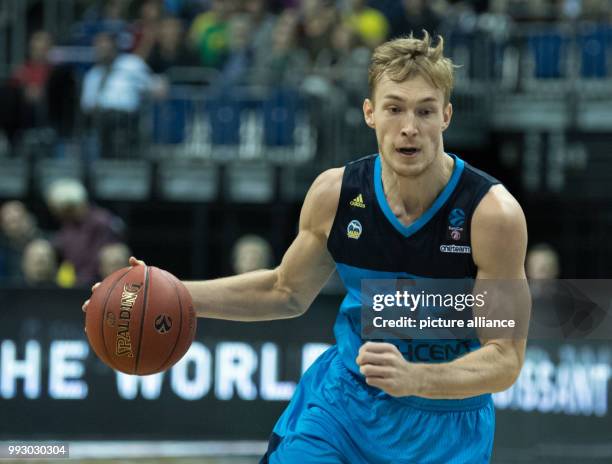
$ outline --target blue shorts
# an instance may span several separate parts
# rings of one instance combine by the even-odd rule
[[[333,346],[320,356],[303,376],[291,401],[274,428],[267,452],[260,463],[281,464],[382,463],[430,464],[489,463],[492,451],[495,417],[491,394],[460,400],[432,400],[414,397],[394,398],[378,389],[367,385],[361,377],[349,371],[341,361],[337,348]]]

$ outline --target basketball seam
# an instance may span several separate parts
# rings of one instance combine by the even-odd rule
[[[113,358],[108,352],[106,345],[104,331],[104,326],[106,319],[107,311],[107,307],[108,301],[112,292],[117,285],[132,269],[131,266],[127,271],[120,276],[118,278],[112,285],[108,291],[104,302],[103,309],[103,317],[101,325],[101,332],[102,344],[104,348],[105,356],[110,362]]]
[[[139,365],[140,357],[140,353],[142,345],[142,340],[144,329],[144,320],[147,308],[148,293],[149,281],[149,267],[145,265],[145,276],[143,304],[143,308],[141,312],[140,333],[137,350],[136,361],[133,373],[137,375]]]
[[[172,280],[165,275],[162,269],[162,274],[166,280],[170,282],[175,289],[175,293],[178,300],[179,306],[179,331],[174,345],[172,349],[167,357],[158,369],[158,372],[161,371],[172,356],[180,340],[182,329],[182,318],[183,312],[181,298],[176,285]]]

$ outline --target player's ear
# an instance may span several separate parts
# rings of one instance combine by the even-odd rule
[[[446,130],[450,124],[452,118],[453,110],[452,104],[449,102],[446,106],[443,111],[443,118],[442,131]]]
[[[373,117],[374,109],[374,105],[372,101],[368,98],[366,98],[363,104],[363,108],[364,118],[367,125],[372,128],[375,128],[374,115]]]

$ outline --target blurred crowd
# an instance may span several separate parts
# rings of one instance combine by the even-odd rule
[[[92,203],[85,187],[79,180],[64,178],[53,182],[45,192],[44,199],[48,210],[54,218],[56,227],[51,230],[43,230],[39,227],[37,217],[21,200],[11,200],[0,203],[0,289],[3,285],[34,288],[86,288],[127,266],[131,251],[126,242],[126,226],[122,219],[109,210]],[[239,237],[234,243],[230,258],[232,272],[238,274],[272,267],[275,263],[271,245],[265,238],[254,234],[246,234]]]
[[[67,178],[54,181],[45,193],[46,206],[55,218],[58,226],[56,230],[46,231],[39,228],[36,216],[23,201],[11,200],[0,204],[0,284],[19,286],[51,288],[57,287],[66,288],[87,286],[106,277],[120,268],[127,266],[130,250],[124,242],[124,225],[122,220],[107,210],[90,203],[86,189],[79,181]]]
[[[50,138],[63,140],[80,131],[93,128],[99,141],[99,156],[121,157],[138,155],[138,111],[146,99],[167,99],[171,85],[185,83],[230,89],[235,86],[287,86],[317,95],[341,92],[363,98],[367,89],[366,71],[371,51],[385,40],[425,29],[434,34],[443,34],[449,42],[448,52],[468,34],[486,33],[503,41],[514,24],[534,22],[565,22],[577,20],[609,21],[612,10],[609,0],[488,0],[469,1],[430,0],[91,0],[79,2],[82,17],[68,30],[55,37],[45,30],[29,30],[29,52],[26,61],[15,67],[0,87],[3,104],[0,113],[0,131],[6,142],[0,146],[15,148],[30,128],[36,128],[34,143],[40,145]]]
[[[607,40],[612,50],[612,0],[218,0],[73,0],[80,10],[79,20],[69,29],[56,34],[27,25],[28,53],[24,62],[14,65],[0,83],[0,160],[4,157],[69,158],[71,142],[93,133],[93,150],[76,149],[80,159],[139,157],[142,153],[141,120],[143,106],[153,101],[170,101],[173,89],[182,86],[217,92],[223,101],[243,88],[294,89],[317,101],[320,132],[328,131],[339,120],[355,120],[354,129],[341,128],[348,137],[346,151],[366,150],[359,108],[367,92],[367,67],[373,49],[387,39],[425,31],[445,36],[446,50],[462,67],[457,69],[458,79],[479,71],[475,58],[504,47],[514,28],[535,24],[574,25],[579,22],[605,26],[588,29],[582,53],[596,58],[582,75],[609,76],[606,47],[598,46]],[[60,179],[42,193],[48,210],[56,218],[57,231],[41,231],[27,204],[15,200],[0,202],[0,282],[27,285],[68,287],[90,284],[125,265],[130,252],[125,240],[124,223],[112,213],[91,204],[84,184],[74,179]],[[237,243],[233,258],[236,272],[244,272],[239,263],[254,263],[253,268],[264,267],[273,262],[269,245],[259,237],[250,236]],[[528,43],[542,58],[537,76],[557,78],[563,74],[557,63],[549,61],[560,53],[561,42],[556,35]],[[221,137],[234,117],[220,104],[216,123],[222,130],[212,136]],[[292,100],[279,93],[287,108],[272,107],[271,120],[294,109]],[[352,105],[352,113],[344,106],[335,104],[339,96]],[[474,58],[458,53],[467,42]],[[173,114],[164,124],[186,124]],[[289,140],[284,134],[272,140]],[[279,126],[283,132],[292,125]]]

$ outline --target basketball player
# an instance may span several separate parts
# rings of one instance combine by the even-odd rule
[[[335,327],[336,344],[319,357],[302,378],[289,405],[274,428],[263,463],[484,463],[490,461],[494,431],[494,409],[490,393],[509,388],[517,378],[523,362],[525,343],[519,340],[480,338],[458,349],[444,350],[444,343],[415,350],[408,341],[363,343],[360,333],[360,279],[417,276],[431,278],[523,279],[527,237],[525,220],[518,202],[493,178],[443,150],[443,133],[451,123],[452,107],[449,101],[453,80],[453,65],[444,55],[441,37],[434,48],[427,33],[422,40],[407,37],[385,43],[375,50],[369,71],[370,97],[362,104],[366,123],[376,132],[380,153],[322,173],[312,184],[302,207],[298,234],[277,268],[209,281],[185,282],[199,316],[244,321],[255,321],[295,317],[304,314],[335,268],[349,291],[340,308]],[[516,292],[509,303],[528,306],[528,292]],[[143,264],[132,257],[131,265]],[[438,354],[447,353],[441,363]]]

